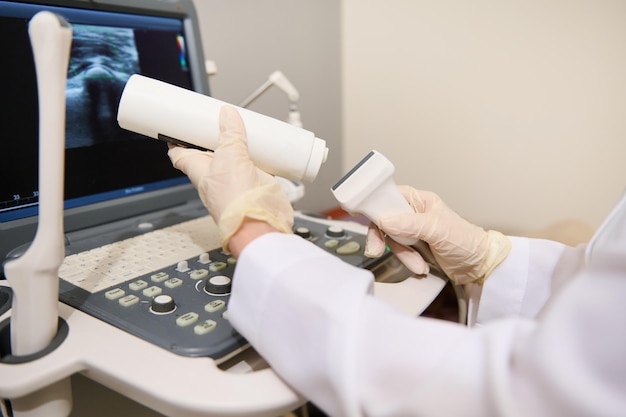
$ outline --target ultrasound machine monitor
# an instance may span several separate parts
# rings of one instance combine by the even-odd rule
[[[204,94],[209,91],[197,17],[191,0],[43,0],[23,2],[0,0],[0,49],[2,53],[0,123],[0,262],[17,257],[26,250],[36,231],[38,214],[38,118],[36,77],[27,24],[38,11],[47,10],[57,13],[71,24],[73,31],[66,91],[66,121],[64,221],[66,256],[59,270],[60,301],[178,355],[211,357],[219,363],[247,348],[247,343],[229,324],[227,307],[236,260],[221,248],[216,226],[186,176],[172,167],[165,144],[122,129],[116,124],[117,108],[122,90],[131,75],[137,73]],[[385,257],[371,259],[364,256],[364,233],[331,225],[319,219],[297,214],[293,231],[355,266],[371,269],[381,265]]]
[[[47,10],[59,14],[72,26],[73,33],[66,87],[66,134],[64,202],[64,227],[66,239],[66,261],[79,253],[120,241],[131,242],[131,238],[143,238],[152,232],[200,218],[207,222],[207,213],[187,177],[171,165],[165,144],[122,129],[117,124],[117,109],[121,93],[128,78],[137,73],[204,94],[209,94],[209,90],[198,20],[192,0],[60,0],[10,1],[0,0],[0,42],[2,53],[0,80],[2,95],[0,107],[0,236],[0,262],[21,255],[32,240],[37,227],[38,209],[38,102],[35,67],[28,32],[29,21],[38,11]],[[123,276],[122,255],[109,253],[107,258],[88,265],[92,275],[79,277],[73,272],[65,272],[69,278],[60,280],[60,300],[171,350],[173,345],[182,346],[176,353],[188,355],[222,355],[232,347],[205,348],[206,340],[195,344],[173,343],[154,333],[164,325],[149,323],[154,317],[164,316],[158,310],[165,307],[144,306],[158,291],[179,296],[172,304],[180,306],[181,300],[189,298],[176,287],[175,272],[159,271],[171,281],[138,275],[128,282],[117,282],[110,276]],[[115,317],[143,307],[150,313],[133,322],[121,322]],[[198,238],[186,236],[187,241],[171,243],[177,246],[192,245],[194,250],[206,252],[220,245],[199,249]],[[118,311],[122,304],[111,291],[121,288],[127,307],[123,312]],[[215,268],[215,260],[197,268],[187,268],[186,274],[201,269]],[[191,309],[170,314],[177,332],[176,318],[192,311]],[[114,263],[115,271],[105,268],[107,262]],[[218,254],[212,258],[228,260],[224,255]],[[202,313],[198,320],[202,323],[208,319]],[[182,236],[183,232],[173,231],[174,236]],[[231,329],[222,338],[231,338]],[[69,268],[64,264],[60,273]],[[164,287],[165,280],[172,288]]]
[[[72,25],[73,35],[66,93],[67,106],[66,117],[65,229],[69,232],[182,203],[197,197],[185,176],[171,166],[164,145],[119,128],[116,121],[117,106],[122,89],[130,75],[138,73],[206,94],[209,92],[197,18],[191,0],[164,1],[124,0],[85,1],[69,0],[43,0],[35,2],[13,2],[0,0],[0,40],[3,58],[0,73],[3,99],[0,110],[1,140],[0,163],[0,256],[2,260],[14,246],[30,242],[36,228],[37,216],[38,129],[37,90],[34,65],[28,34],[28,22],[39,10],[49,10],[60,14]]]

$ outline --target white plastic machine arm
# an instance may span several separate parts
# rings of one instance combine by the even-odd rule
[[[35,240],[21,257],[6,263],[5,273],[14,291],[11,326],[12,354],[25,355],[36,353],[46,347],[56,334],[58,317],[58,269],[64,258],[63,213],[64,150],[65,144],[65,96],[66,78],[72,34],[72,29],[66,21],[51,12],[41,12],[32,18],[29,29],[38,78],[39,122],[39,218]]]
[[[72,28],[63,18],[53,13],[44,11],[34,15],[29,24],[29,31],[33,52],[37,77],[39,110],[39,219],[35,239],[25,253],[19,258],[6,263],[4,267],[5,275],[13,290],[13,296],[10,331],[12,355],[19,356],[32,355],[45,349],[56,336],[58,328],[58,294],[59,288],[58,269],[64,259],[63,206],[64,160],[65,138],[65,90],[72,34]],[[71,394],[68,381],[60,381],[54,385],[12,402],[15,417],[48,417],[67,416],[71,410]]]
[[[240,107],[246,108],[255,100],[263,94],[269,88],[274,85],[281,89],[288,97],[293,104],[299,100],[299,93],[295,87],[286,77],[281,71],[275,71],[267,78],[269,79],[258,88],[239,104]]]

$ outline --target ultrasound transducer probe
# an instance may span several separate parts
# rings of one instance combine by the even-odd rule
[[[415,213],[408,202],[398,189],[394,179],[395,167],[385,156],[376,150],[372,150],[333,186],[330,188],[333,194],[343,209],[350,213],[358,213],[364,215],[377,226],[381,217],[404,213]],[[411,247],[417,251],[427,263],[439,270],[441,269],[438,265],[427,243],[418,239],[395,236],[388,236],[393,240],[403,245]]]
[[[343,209],[349,212],[363,214],[370,220],[378,225],[379,219],[384,216],[402,213],[413,213],[412,209],[406,200],[398,190],[394,179],[395,167],[386,157],[376,150],[372,150],[341,179],[331,188],[333,194]],[[391,237],[398,242],[408,246],[413,245],[417,240],[398,237]]]
[[[214,150],[218,143],[219,133],[219,109],[227,103],[205,95],[134,73],[126,83],[120,100],[117,117],[120,127],[153,138],[185,146],[208,150]],[[246,128],[249,157],[260,168],[268,173],[296,181],[304,180],[310,182],[315,180],[322,164],[326,161],[328,149],[324,140],[316,137],[312,132],[244,108],[233,106],[237,108]]]

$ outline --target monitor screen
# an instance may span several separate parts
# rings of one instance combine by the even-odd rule
[[[36,75],[28,31],[29,20],[39,11],[48,10],[63,16],[72,26],[73,34],[67,78],[66,95],[65,207],[69,210],[135,197],[161,190],[189,184],[187,177],[171,166],[164,143],[121,129],[116,120],[120,95],[127,80],[132,74],[137,73],[185,88],[209,94],[196,16],[191,0],[164,2],[109,0],[105,2],[67,0],[32,2],[17,2],[0,0],[0,46],[3,64],[0,68],[0,79],[3,100],[0,105],[0,177],[0,232],[28,219],[35,223],[38,209],[38,109]],[[73,227],[72,221],[66,218],[66,226]],[[111,216],[103,216],[102,221],[109,220]],[[98,222],[92,215],[90,221]]]
[[[45,7],[67,18],[73,29],[73,35],[66,90],[66,150],[65,203],[68,208],[112,198],[147,191],[187,180],[178,171],[172,168],[163,144],[121,129],[116,122],[117,107],[121,93],[127,79],[135,72],[190,89],[192,88],[187,59],[183,26],[181,19],[57,7]],[[0,157],[0,222],[37,214],[38,128],[37,95],[34,66],[27,29],[28,21],[41,7],[29,4],[9,3],[0,5],[4,11],[0,19],[0,39],[10,40],[8,51],[4,47],[6,65],[0,66],[0,76],[7,99],[0,114],[0,122],[3,127],[2,153]]]

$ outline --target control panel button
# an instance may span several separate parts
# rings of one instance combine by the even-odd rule
[[[164,284],[166,287],[171,289],[174,288],[181,286],[183,283],[184,282],[180,279],[175,277],[164,282]]]
[[[214,300],[206,304],[204,308],[206,312],[212,313],[218,311],[226,307],[226,302],[223,300]]]
[[[143,290],[143,295],[147,297],[154,297],[159,295],[160,293],[161,295],[162,290],[160,287],[156,286],[152,286]]]
[[[222,275],[217,275],[208,279],[205,284],[205,291],[210,294],[217,295],[225,295],[231,292],[232,281],[229,277]]]
[[[137,228],[143,231],[149,230],[153,228],[154,226],[152,223],[148,222],[142,222],[137,225]]]
[[[329,248],[327,249],[332,249],[336,248],[339,244],[340,243],[339,240],[335,239],[330,239],[324,242],[324,247]]]
[[[295,228],[294,233],[299,236],[303,238],[308,239],[312,237],[311,232],[309,228],[303,226],[299,226]]]
[[[208,319],[198,324],[194,327],[194,333],[198,335],[203,335],[209,333],[217,328],[217,324],[218,323],[213,320]]]
[[[134,295],[128,295],[119,299],[119,304],[124,307],[129,307],[139,302],[139,297],[138,297]]]
[[[173,298],[169,295],[162,294],[157,296],[153,298],[150,309],[155,313],[162,314],[170,313],[176,309],[176,306]]]
[[[208,276],[209,272],[207,269],[197,269],[199,270],[195,270],[190,273],[190,278],[194,280],[196,280],[204,278]]]
[[[142,280],[137,280],[133,282],[132,281],[129,285],[129,288],[134,291],[138,291],[148,287],[148,283],[146,281]]]
[[[105,293],[105,297],[110,300],[115,300],[124,296],[126,292],[119,288],[115,288],[115,289],[110,290]]]
[[[177,263],[177,265],[176,270],[180,272],[185,272],[189,271],[190,267],[189,269],[188,261],[184,260]]]
[[[338,248],[337,247],[336,253],[343,256],[346,255],[350,255],[355,254],[359,252],[361,247],[359,243],[356,241],[349,241],[343,245]]]
[[[218,272],[223,270],[228,266],[227,263],[219,261],[213,263],[209,266],[209,270],[213,272]]]
[[[158,283],[166,280],[169,278],[169,274],[168,274],[164,272],[159,272],[150,276],[151,280],[151,281],[156,282]]]
[[[339,238],[341,238],[346,236],[345,230],[343,228],[336,226],[329,226],[326,230],[326,235],[330,237]]]
[[[176,324],[181,327],[185,327],[190,325],[197,321],[199,317],[197,313],[193,312],[189,312],[181,316],[176,319]]]
[[[198,259],[198,262],[202,264],[207,264],[211,262],[210,254],[205,252],[200,255]]]

